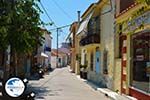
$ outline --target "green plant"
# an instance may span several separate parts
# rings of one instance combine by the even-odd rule
[[[76,54],[76,60],[81,61],[81,55],[80,54]]]

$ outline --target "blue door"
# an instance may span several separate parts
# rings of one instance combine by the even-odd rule
[[[96,58],[95,69],[96,73],[100,73],[100,52],[98,51],[96,51]]]

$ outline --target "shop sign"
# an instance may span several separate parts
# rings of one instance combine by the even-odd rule
[[[136,30],[136,29],[142,25],[146,24],[150,24],[150,11],[147,12],[140,16],[132,20],[127,22],[128,27],[129,26],[127,30],[132,31]]]
[[[150,76],[150,62],[147,62],[146,65],[146,74],[149,78]]]
[[[136,58],[137,61],[143,61],[144,59],[144,55],[137,55]]]

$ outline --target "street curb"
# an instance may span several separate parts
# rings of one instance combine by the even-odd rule
[[[138,100],[136,98],[129,96],[125,95],[121,95],[115,92],[114,92],[111,90],[107,88],[100,88],[91,82],[87,81],[89,80],[81,79],[79,75],[76,75],[77,78],[82,81],[85,82],[95,90],[96,90],[104,94],[106,95],[104,96],[107,96],[112,99],[114,100],[118,100],[122,99],[122,100],[126,99],[131,100]],[[74,73],[73,75],[75,75]]]

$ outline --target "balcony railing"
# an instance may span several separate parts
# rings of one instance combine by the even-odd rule
[[[100,34],[90,34],[81,39],[80,44],[80,46],[83,46],[91,44],[96,44],[100,43]]]

